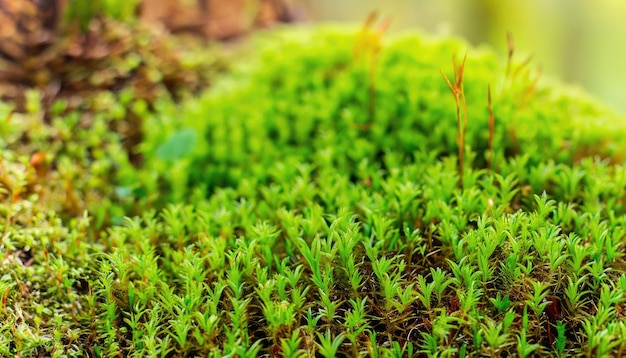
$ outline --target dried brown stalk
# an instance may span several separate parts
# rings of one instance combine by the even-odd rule
[[[467,109],[463,83],[463,74],[467,56],[467,51],[461,64],[457,66],[456,60],[453,56],[454,79],[454,83],[452,83],[441,69],[440,71],[455,98],[456,114],[458,130],[457,134],[458,160],[459,188],[463,189],[463,167],[464,159],[465,137],[467,125]]]

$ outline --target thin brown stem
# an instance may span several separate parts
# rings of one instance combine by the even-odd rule
[[[440,71],[454,96],[455,100],[457,125],[458,129],[456,140],[458,151],[458,162],[459,184],[459,188],[463,189],[463,169],[464,159],[465,137],[467,125],[467,109],[463,83],[463,75],[467,54],[466,53],[461,64],[457,66],[455,58],[453,56],[454,78],[454,85],[441,69]],[[463,107],[462,112],[461,111],[461,106]]]

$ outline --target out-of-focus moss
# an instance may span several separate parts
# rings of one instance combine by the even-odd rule
[[[253,64],[246,63],[236,87],[225,83],[216,91],[209,92],[187,111],[183,111],[175,122],[155,131],[143,145],[144,153],[154,153],[162,142],[168,139],[171,128],[192,128],[200,134],[194,151],[176,161],[176,173],[162,173],[170,183],[165,191],[180,200],[186,187],[197,189],[203,186],[210,194],[216,187],[235,186],[244,178],[253,177],[260,182],[268,182],[266,168],[277,162],[332,162],[337,169],[356,175],[359,165],[365,163],[385,169],[381,159],[384,153],[394,152],[402,163],[408,163],[413,152],[427,150],[443,157],[456,153],[456,120],[454,99],[439,70],[451,77],[454,56],[458,62],[467,51],[464,82],[467,111],[466,151],[473,153],[467,165],[486,167],[488,145],[488,117],[487,86],[492,87],[495,118],[495,159],[500,160],[519,155],[528,155],[533,163],[551,158],[561,163],[574,163],[585,157],[597,156],[616,162],[622,162],[621,137],[625,131],[625,123],[599,104],[558,84],[535,80],[539,74],[532,66],[514,60],[507,75],[506,63],[488,49],[476,49],[457,39],[440,39],[410,34],[391,38],[385,43],[375,73],[375,123],[369,123],[368,64],[353,58],[354,31],[331,29],[313,31],[292,29],[283,33],[269,35],[261,40],[260,54]]]

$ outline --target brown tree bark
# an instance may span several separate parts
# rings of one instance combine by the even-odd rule
[[[239,36],[259,27],[268,27],[278,22],[290,22],[298,19],[295,2],[290,0],[197,0],[193,2],[178,0],[145,0],[141,7],[141,18],[147,20],[161,22],[173,32],[190,31],[200,34],[208,38],[221,40]]]
[[[18,61],[23,58],[36,52],[43,50],[53,42],[57,19],[59,15],[59,2],[55,0],[0,0],[0,56],[13,61]]]
[[[91,61],[97,63],[105,57],[120,51],[132,51],[123,44],[129,42],[121,38],[110,44],[102,34],[104,22],[99,19],[92,21],[94,28],[90,28],[83,34],[70,30],[71,35],[58,33],[67,26],[59,26],[70,0],[0,0],[0,100],[10,100],[18,103],[18,107],[22,106],[24,90],[33,87],[43,90],[47,97],[54,98],[59,90],[77,90],[83,83],[70,83],[59,79],[68,79],[64,75],[76,68],[89,68]],[[192,32],[214,40],[224,40],[243,35],[260,27],[269,27],[276,23],[295,20],[294,0],[143,0],[138,11],[141,20],[159,22],[172,32]],[[97,69],[98,65],[93,65],[93,70]],[[81,1],[99,1],[97,0],[77,0]]]

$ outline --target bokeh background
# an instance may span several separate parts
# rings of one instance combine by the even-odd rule
[[[427,32],[460,35],[476,45],[486,43],[506,55],[506,32],[510,31],[515,39],[516,53],[533,54],[533,64],[542,67],[545,76],[558,79],[582,87],[620,112],[626,114],[626,0],[407,0],[298,0],[308,17],[315,21],[359,22],[363,20],[372,9],[393,17],[391,31],[399,31],[407,29],[420,29]]]

